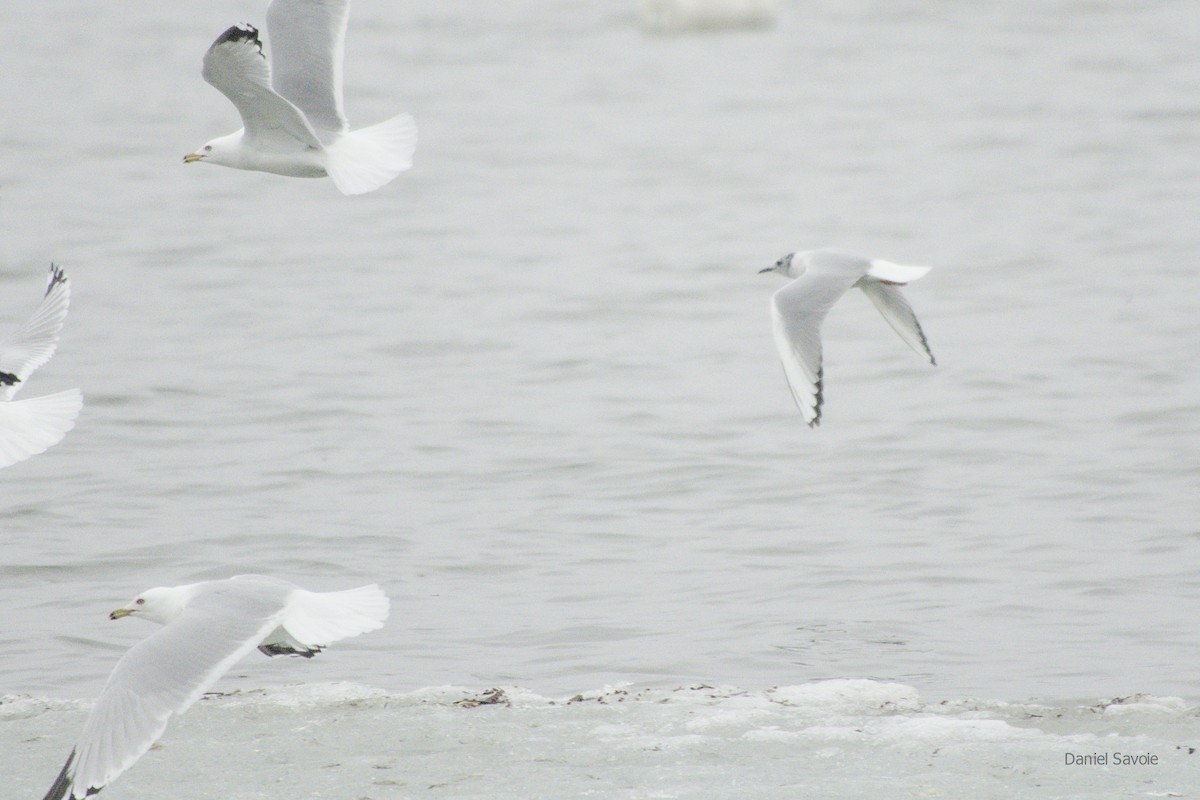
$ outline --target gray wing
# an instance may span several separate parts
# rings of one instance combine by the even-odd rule
[[[0,400],[11,400],[29,376],[50,359],[55,351],[61,329],[68,309],[70,294],[69,280],[61,268],[51,265],[48,285],[40,305],[32,317],[16,332],[0,344]]]
[[[289,594],[282,592],[246,592],[221,581],[221,587],[194,598],[180,617],[133,647],[119,660],[89,716],[80,739],[65,770],[72,788],[65,798],[83,798],[105,786],[133,764],[161,736],[171,716],[187,709],[235,663],[255,648],[282,618]],[[61,775],[56,787],[64,783]]]
[[[861,277],[858,272],[841,270],[828,272],[812,271],[806,272],[773,295],[771,305],[774,337],[792,395],[806,422],[811,426],[819,424],[823,399],[823,376],[820,325],[832,306]]]
[[[250,26],[232,26],[216,39],[205,54],[202,73],[204,79],[228,98],[236,107],[243,121],[245,141],[261,149],[288,152],[307,147],[321,148],[320,141],[300,110],[271,88],[270,68],[263,54],[257,30]]]
[[[349,13],[349,0],[272,0],[267,11],[267,26],[271,47],[272,85],[277,92],[300,109],[317,131],[341,133],[349,129],[343,108],[343,79],[344,41]]]
[[[898,285],[880,281],[870,277],[865,277],[857,284],[871,300],[889,324],[914,351],[926,357],[931,364],[936,365],[936,361],[931,351],[924,333],[914,313],[902,294]]]

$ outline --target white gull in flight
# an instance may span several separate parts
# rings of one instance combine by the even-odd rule
[[[47,288],[37,311],[16,333],[0,342],[0,465],[1,469],[43,452],[61,440],[74,426],[76,418],[82,407],[82,397],[78,388],[16,402],[12,399],[34,371],[48,361],[54,353],[69,305],[70,289],[69,281],[63,270],[52,264]]]
[[[86,720],[82,734],[44,800],[84,800],[98,792],[136,762],[163,733],[171,716],[186,710],[230,668],[256,647],[268,656],[295,655],[310,658],[332,642],[381,628],[389,613],[389,600],[376,584],[339,592],[313,593],[279,579],[257,575],[244,575],[226,579],[146,591],[109,615],[111,619],[137,615],[165,626],[134,646],[119,660]]]
[[[889,324],[912,349],[936,366],[936,361],[915,315],[898,288],[923,276],[932,268],[924,266],[906,266],[859,256],[832,248],[787,254],[759,273],[776,272],[795,279],[772,295],[771,306],[774,336],[791,392],[809,427],[819,425],[823,400],[823,371],[820,326],[833,304],[851,288],[857,286],[868,296]]]
[[[248,25],[232,26],[214,41],[203,59],[203,78],[224,94],[238,109],[244,128],[213,140],[183,158],[185,163],[204,162],[295,177],[330,177],[341,192],[348,195],[368,192],[383,186],[411,166],[418,134],[412,117],[406,113],[369,127],[351,131],[343,109],[343,55],[350,0],[272,0],[266,13],[272,60],[268,66],[256,28]]]

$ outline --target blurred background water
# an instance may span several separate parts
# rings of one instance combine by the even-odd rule
[[[179,163],[184,153],[239,126],[233,107],[199,77],[201,54],[228,24],[264,21],[266,3],[10,1],[0,6],[0,324],[11,330],[33,310],[52,259],[73,278],[73,302],[58,353],[25,390],[27,396],[80,386],[87,402],[76,429],[52,451],[0,473],[0,691],[69,698],[94,696],[119,653],[150,631],[137,623],[109,624],[105,614],[145,588],[260,570],[324,590],[380,581],[395,601],[390,625],[313,661],[248,659],[223,687],[345,679],[398,692],[446,684],[514,684],[552,695],[626,681],[658,687],[699,680],[754,687],[845,677],[900,681],[929,697],[1078,698],[1133,692],[1199,695],[1200,483],[1199,273],[1200,5],[1090,0],[994,4],[868,0],[784,3],[774,28],[700,35],[648,36],[631,3],[431,0],[354,3],[346,49],[346,109],[355,126],[411,111],[422,133],[414,168],[380,192],[346,199],[330,184]],[[925,366],[855,292],[827,319],[824,425],[809,431],[792,405],[772,342],[766,301],[780,283],[755,272],[788,251],[830,245],[936,269],[908,291],[940,366]]]

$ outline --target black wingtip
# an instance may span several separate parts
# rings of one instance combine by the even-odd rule
[[[270,657],[285,655],[298,656],[309,659],[322,652],[324,648],[316,645],[302,649],[293,647],[282,643],[272,643],[258,646],[259,651]]]
[[[822,362],[818,369],[818,374],[815,395],[814,411],[815,415],[812,421],[809,422],[810,429],[816,428],[820,424],[824,400],[823,395],[823,358]]]
[[[70,756],[43,800],[64,800],[70,791],[74,776],[71,770],[76,754],[73,749]],[[89,795],[94,793],[89,791]]]
[[[924,331],[914,314],[912,321],[919,335],[921,344],[932,366],[937,366],[936,360],[929,345],[928,340]]]
[[[259,38],[258,31],[254,26],[244,23],[240,23],[227,29],[213,42],[212,47],[216,47],[228,43],[240,43],[246,41],[253,43],[262,55],[262,44]]]
[[[68,280],[63,269],[52,262],[50,266],[50,277],[45,294],[47,295],[57,286],[61,284],[65,284]]]

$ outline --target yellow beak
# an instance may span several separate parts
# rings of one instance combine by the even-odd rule
[[[204,155],[197,153],[188,153],[183,158],[183,163],[191,163],[199,161],[203,159]]]
[[[135,612],[125,608],[119,608],[110,613],[110,620],[114,620],[131,615]]]

